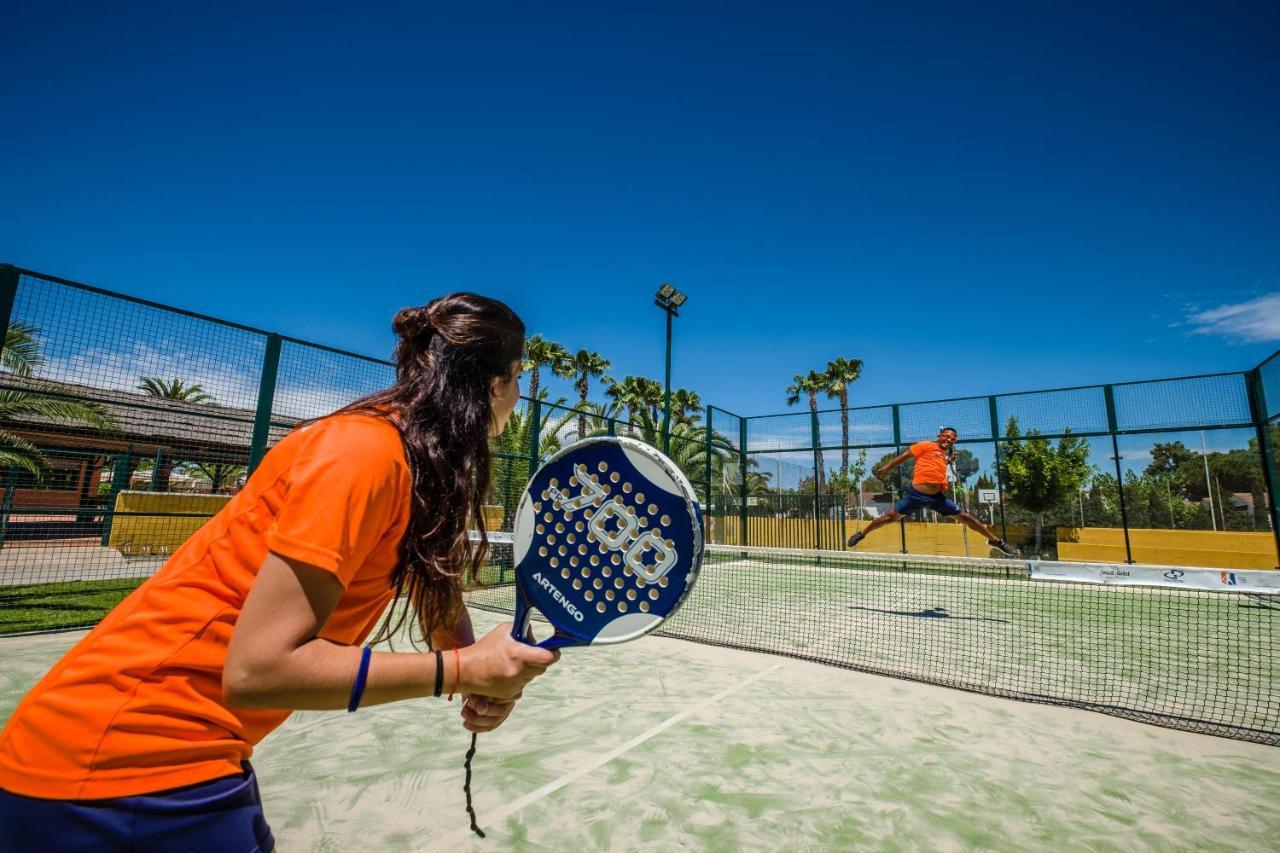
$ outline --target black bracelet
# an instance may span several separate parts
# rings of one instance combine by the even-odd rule
[[[433,696],[439,698],[442,694],[444,672],[443,657],[441,651],[436,650],[434,653],[436,661],[435,680]]]

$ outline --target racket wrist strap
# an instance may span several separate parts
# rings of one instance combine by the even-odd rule
[[[441,696],[443,690],[444,668],[443,655],[441,651],[435,649],[434,653],[435,661],[435,668],[433,696],[437,698]]]
[[[357,675],[351,692],[347,709],[349,713],[355,712],[359,706],[366,684],[372,650],[370,647],[364,647],[361,652],[361,658]]]

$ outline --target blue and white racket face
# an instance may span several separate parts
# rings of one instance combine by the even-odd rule
[[[517,587],[515,637],[525,638],[532,605],[556,627],[556,635],[541,644],[547,647],[619,643],[652,631],[679,608],[696,580],[703,554],[702,518],[692,488],[684,474],[659,451],[630,438],[602,437],[580,441],[553,456],[536,472],[520,501],[514,525],[513,548]]]

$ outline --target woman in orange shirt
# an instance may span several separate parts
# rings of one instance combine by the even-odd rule
[[[471,519],[483,529],[482,499],[489,485],[489,437],[501,433],[518,399],[524,325],[505,303],[471,294],[457,294],[397,313],[396,384],[294,431],[276,445],[229,504],[71,650],[26,696],[0,734],[0,850],[128,850],[170,846],[193,852],[273,849],[249,759],[255,744],[297,709],[335,709],[455,692],[464,695],[463,725],[471,731],[488,731],[503,723],[526,684],[559,656],[512,640],[508,624],[476,641],[461,597],[463,580],[481,567],[486,549],[467,538]],[[399,632],[411,612],[434,652],[370,652],[366,640],[397,595],[403,604],[392,609],[369,645]]]

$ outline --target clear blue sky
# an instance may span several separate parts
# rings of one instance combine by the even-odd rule
[[[586,5],[554,11],[405,4],[395,12],[305,3],[263,12],[263,4],[18,4],[6,12],[5,74],[0,79],[0,260],[365,353],[386,355],[393,310],[459,288],[507,299],[537,333],[611,358],[615,372],[662,376],[662,316],[650,296],[667,279],[691,296],[677,327],[675,380],[717,405],[749,415],[782,410],[789,379],[840,354],[866,361],[854,402],[875,403],[1250,368],[1280,344],[1280,12],[1275,4],[1106,4],[1089,11],[1038,4],[925,4],[888,12],[885,4]]]

